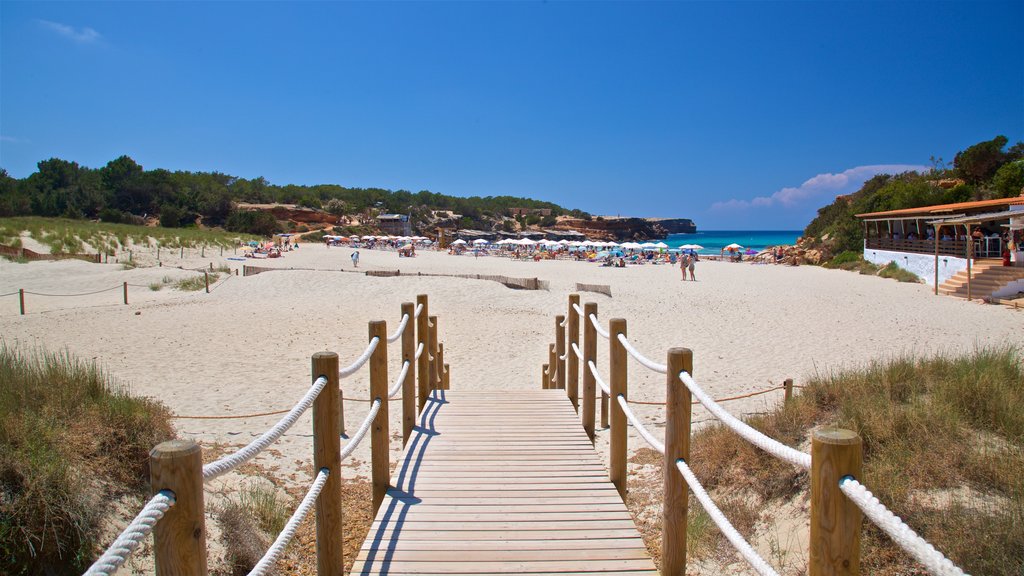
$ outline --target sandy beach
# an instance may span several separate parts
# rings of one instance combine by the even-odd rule
[[[0,259],[0,295],[16,291],[69,295],[117,287],[85,297],[26,296],[28,315],[20,316],[17,295],[0,298],[1,337],[8,345],[69,351],[83,359],[96,361],[135,394],[157,398],[181,416],[237,415],[286,409],[302,396],[310,381],[310,355],[321,350],[337,351],[344,366],[360,354],[367,340],[367,321],[385,319],[390,333],[399,324],[401,303],[429,294],[431,315],[438,315],[453,389],[536,389],[554,331],[554,315],[564,313],[576,282],[611,285],[612,297],[582,292],[582,302],[596,302],[605,326],[609,317],[626,318],[631,343],[659,363],[671,345],[693,349],[696,379],[715,397],[733,396],[780,385],[786,377],[799,383],[811,375],[897,355],[963,351],[1011,342],[1024,324],[1024,316],[1012,310],[932,294],[928,287],[810,266],[792,267],[700,261],[696,267],[697,282],[681,281],[678,268],[665,265],[630,266],[622,269],[569,261],[526,262],[420,250],[416,258],[401,258],[393,251],[361,250],[360,270],[503,275],[547,280],[549,291],[514,290],[487,280],[411,276],[375,277],[338,271],[351,269],[351,249],[304,245],[280,259],[242,262],[225,258],[166,260],[164,266],[124,270],[121,265],[67,261],[20,264]],[[258,462],[283,482],[308,483],[312,450],[311,419],[308,413]],[[180,436],[227,447],[244,445],[279,419],[277,415],[240,419],[175,421]],[[248,277],[222,277],[211,293],[145,288],[152,283],[198,275],[184,268],[208,267],[252,265],[319,269],[275,271]],[[631,361],[629,368],[629,396],[635,400],[661,402],[665,395],[664,378]],[[782,400],[781,391],[726,404],[734,415],[758,412]],[[342,383],[346,398],[367,398],[368,377],[365,369]],[[368,474],[369,442],[362,444],[349,464],[352,476]],[[364,419],[367,403],[350,401],[344,405],[350,432]],[[658,431],[663,425],[660,407],[638,405],[636,409]],[[398,373],[400,349],[397,343],[388,349],[391,378]],[[207,490],[229,489],[239,478],[229,475]],[[598,346],[599,364],[607,374],[607,343]],[[130,283],[130,306],[121,303],[121,282]],[[391,431],[399,431],[400,408],[391,409]],[[699,406],[693,413],[698,426],[711,417]],[[631,428],[630,450],[646,446]],[[600,434],[597,449],[605,451],[605,434]]]

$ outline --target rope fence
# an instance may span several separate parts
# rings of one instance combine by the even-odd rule
[[[444,347],[437,339],[438,318],[431,315],[429,330],[416,329],[415,318],[421,328],[427,325],[427,295],[419,295],[417,308],[411,303],[402,303],[402,315],[395,333],[388,335],[385,321],[370,322],[367,346],[352,364],[340,369],[338,354],[323,351],[312,356],[312,383],[300,400],[288,410],[224,416],[173,416],[179,419],[234,419],[286,414],[283,418],[241,449],[203,466],[201,448],[192,441],[172,440],[154,447],[150,458],[151,484],[155,494],[85,574],[89,576],[107,576],[116,572],[147,537],[153,533],[156,562],[165,573],[206,574],[206,535],[203,485],[250,461],[283,436],[310,407],[313,413],[313,465],[317,473],[310,487],[276,539],[249,574],[260,576],[271,572],[306,515],[316,506],[317,523],[332,540],[342,541],[341,508],[340,463],[351,455],[367,436],[371,441],[372,482],[374,514],[390,482],[388,400],[402,395],[403,444],[409,440],[415,420],[427,405],[427,397],[422,395],[417,409],[415,362],[425,369],[419,385],[429,393],[449,384],[450,368],[443,363]],[[370,374],[370,406],[357,431],[343,447],[344,415],[341,379],[351,375],[368,363]],[[318,563],[340,573],[344,565],[341,548],[318,540]],[[401,340],[402,366],[393,385],[388,389],[387,344]]]
[[[857,479],[862,473],[862,443],[857,433],[840,429],[821,429],[811,432],[811,453],[792,448],[758,431],[720,407],[720,403],[784,390],[787,403],[796,387],[790,378],[783,385],[717,400],[711,398],[693,378],[693,354],[686,348],[670,348],[665,364],[653,361],[638,350],[628,339],[625,319],[612,319],[607,330],[599,323],[596,303],[586,303],[581,309],[577,293],[569,296],[568,316],[556,316],[555,343],[548,346],[548,363],[542,367],[542,387],[564,389],[575,407],[582,401],[581,421],[593,442],[597,399],[602,400],[602,426],[609,427],[609,477],[624,499],[626,492],[627,426],[631,425],[645,442],[664,457],[666,469],[675,468],[680,474],[664,474],[662,541],[662,574],[686,573],[687,489],[692,492],[721,532],[754,571],[762,576],[777,576],[778,572],[761,557],[721,512],[690,468],[691,406],[701,405],[717,420],[746,441],[782,461],[809,472],[811,494],[809,575],[814,576],[855,571],[859,564],[861,517],[865,515],[933,574],[960,576],[963,572],[880,503]],[[649,370],[666,375],[666,402],[629,401],[627,392],[629,356]],[[665,406],[665,440],[659,439],[630,406],[635,405]],[[603,378],[597,365],[597,337],[609,340],[609,378]],[[578,392],[576,367],[583,365],[582,392]],[[584,318],[583,346],[578,345],[580,318]],[[569,382],[562,378],[569,372]]]

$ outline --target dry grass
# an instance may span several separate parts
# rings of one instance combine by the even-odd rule
[[[148,495],[148,452],[155,444],[173,437],[167,409],[153,401],[129,397],[127,390],[111,382],[97,366],[79,361],[66,353],[25,353],[0,343],[0,573],[16,575],[80,574],[95,559],[100,520],[113,500],[124,495]]]

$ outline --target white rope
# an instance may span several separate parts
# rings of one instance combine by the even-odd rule
[[[419,317],[423,309],[423,304],[421,303],[417,305],[415,309],[414,316],[416,318],[418,318]]]
[[[709,496],[692,471],[682,459],[676,461],[676,467],[682,474],[695,496],[723,534],[757,573],[763,576],[778,576],[777,572],[761,558],[736,530]]]
[[[564,317],[562,322],[558,324],[559,327],[563,327],[563,328],[567,326],[568,318],[568,316]]]
[[[790,463],[800,468],[809,470],[811,466],[811,458],[809,454],[789,447],[761,433],[733,416],[714,401],[699,387],[689,374],[684,371],[679,374],[680,379],[703,406],[724,424],[746,440],[777,458]]]
[[[589,318],[598,335],[602,336],[603,338],[608,339],[610,336],[609,332],[603,329],[600,325],[597,318],[595,314],[590,314]]]
[[[423,352],[424,348],[424,343],[420,342],[416,350],[414,360],[418,360]]]
[[[943,576],[962,576],[966,574],[933,546],[918,535],[897,516],[889,510],[863,485],[851,477],[844,477],[840,482],[840,489],[849,498],[881,529],[904,550],[922,564],[933,574]]]
[[[328,478],[329,472],[328,468],[321,468],[309,490],[299,505],[273,543],[249,574],[249,576],[262,576],[272,569],[294,535],[299,525],[308,514],[310,509],[316,501]]]
[[[572,307],[580,317],[584,316],[584,313],[578,304],[574,303],[573,302]]]
[[[560,361],[564,361],[566,360],[568,356],[568,352],[567,352],[562,355],[563,356],[558,357],[559,362]]]
[[[327,378],[321,375],[313,384],[302,399],[276,424],[259,437],[237,452],[205,465],[202,470],[205,483],[228,472],[251,459],[282,436],[312,404],[327,383]]]
[[[162,490],[151,498],[137,515],[104,553],[90,567],[83,576],[109,576],[117,571],[140,544],[152,531],[155,525],[175,502],[174,493],[168,490]]]
[[[402,335],[409,321],[409,314],[404,314],[400,323],[400,324],[393,335],[387,337],[387,342],[392,343],[399,339]]]
[[[625,335],[620,333],[617,336],[618,341],[622,344],[629,354],[635,358],[639,362],[646,367],[652,370],[663,374],[667,373],[667,365],[657,363],[647,358],[634,348],[628,340]]]
[[[353,374],[367,362],[375,350],[379,342],[379,337],[374,336],[370,341],[367,347],[364,351],[361,356],[356,359],[352,364],[340,370],[340,377],[344,378]]]
[[[588,361],[588,366],[596,382],[599,386],[603,393],[610,396],[611,394],[609,385],[604,382],[599,375],[597,367],[593,361]]]
[[[390,399],[395,397],[401,389],[411,364],[409,361],[404,361],[402,368],[392,388],[388,394],[388,398]]]
[[[371,426],[381,406],[381,401],[379,398],[374,400],[366,417],[357,431],[341,451],[341,459],[343,460],[351,454],[362,440]]]
[[[651,434],[636,415],[632,411],[628,404],[627,399],[622,394],[618,394],[617,400],[623,411],[638,433],[647,441],[649,445],[664,456],[666,449],[664,443]]]
[[[575,358],[580,359],[584,358],[578,346],[575,342],[571,342],[570,346],[573,352],[574,352]]]

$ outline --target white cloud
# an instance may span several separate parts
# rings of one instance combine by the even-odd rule
[[[102,37],[97,31],[89,27],[76,28],[66,24],[41,19],[37,21],[43,26],[59,35],[79,43],[85,44],[96,42]]]
[[[12,136],[0,135],[0,142],[18,143],[22,141],[21,140]]]
[[[836,196],[851,193],[857,190],[868,180],[878,174],[897,174],[909,171],[928,171],[928,166],[916,165],[890,164],[892,165],[875,165],[855,167],[839,173],[827,173],[819,174],[807,180],[799,186],[782,188],[770,196],[758,196],[749,200],[735,199],[713,203],[709,209],[715,211],[731,211],[778,206],[787,208],[800,206],[811,200],[819,200],[824,197],[830,199]]]

